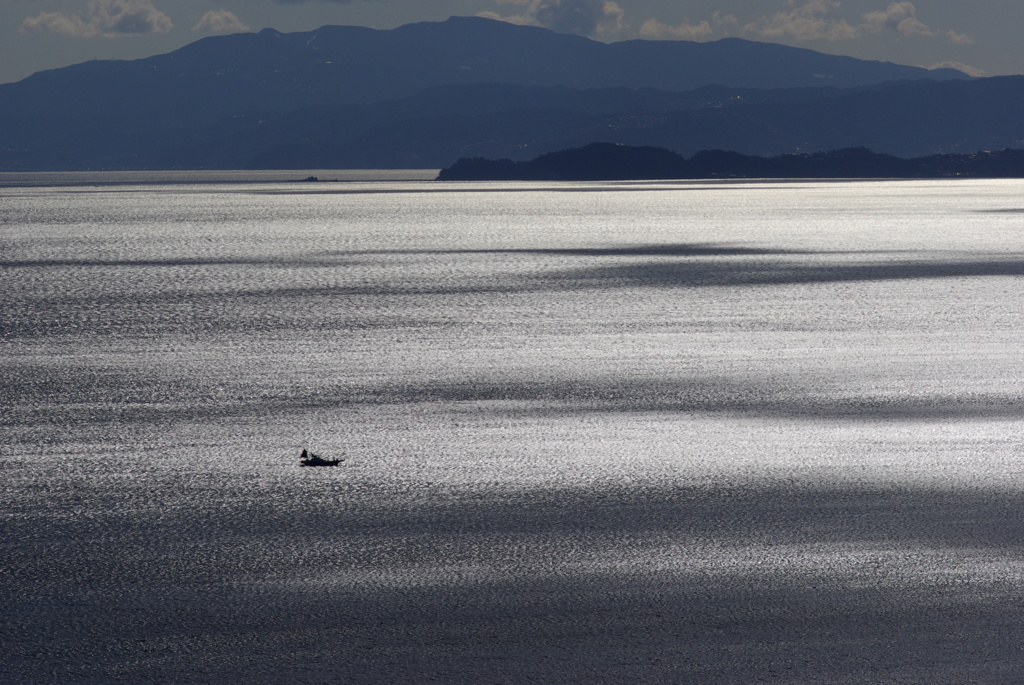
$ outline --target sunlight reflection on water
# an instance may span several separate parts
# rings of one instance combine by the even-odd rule
[[[413,181],[0,188],[0,370],[4,389],[1,493],[9,597],[4,666],[24,683],[170,679],[179,682],[297,682],[441,679],[486,682],[601,674],[610,679],[748,681],[775,667],[791,670],[794,682],[932,677],[973,665],[983,681],[1021,672],[1015,654],[1024,627],[1011,610],[1021,590],[1022,364],[1024,245],[1019,181],[823,183],[447,184]],[[303,447],[346,461],[336,469],[298,469]],[[893,622],[920,626],[916,636],[893,633]],[[742,645],[745,657],[722,658],[725,645]],[[609,646],[626,632],[651,636]],[[943,625],[961,621],[955,643]]]

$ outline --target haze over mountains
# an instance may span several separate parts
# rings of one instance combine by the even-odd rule
[[[704,148],[767,155],[862,146],[901,157],[1024,146],[1024,77],[973,79],[955,70],[934,70],[835,56],[785,46],[730,39],[714,42],[634,41],[606,44],[575,36],[479,18],[453,18],[445,22],[412,24],[388,31],[330,25],[311,32],[283,34],[271,30],[203,39],[172,53],[129,62],[95,61],[40,73],[13,84],[0,85],[0,170],[194,168],[440,168],[471,155],[526,160],[544,153],[597,141],[660,146],[688,156]]]

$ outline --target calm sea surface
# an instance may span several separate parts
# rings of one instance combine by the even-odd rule
[[[320,183],[298,183],[279,176],[2,176],[0,198],[0,683],[722,682],[1015,682],[1024,676],[1024,181],[563,183],[438,183],[426,172],[368,176],[316,171]],[[345,461],[337,468],[299,468],[302,448]]]

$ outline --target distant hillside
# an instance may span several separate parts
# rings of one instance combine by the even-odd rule
[[[791,111],[810,112],[806,104],[894,84],[968,85],[972,80],[956,70],[934,70],[835,56],[791,47],[733,39],[707,43],[676,41],[630,41],[608,44],[542,29],[477,18],[453,18],[444,22],[412,24],[388,31],[330,25],[310,32],[283,34],[272,30],[203,39],[171,53],[133,61],[94,61],[39,73],[14,84],[0,84],[0,170],[176,168],[440,167],[469,154],[501,154],[510,149],[530,156],[595,139],[594,127],[615,130],[625,143],[655,144],[683,151],[717,136],[716,146],[752,151],[779,139],[794,150],[832,144],[830,136],[848,122],[836,121],[834,132],[815,119],[807,142],[775,133],[776,119],[789,120]],[[902,116],[894,110],[872,115],[860,128],[882,125],[879,117]],[[746,103],[779,109],[760,112],[736,109]],[[922,141],[921,145],[943,147],[947,139]],[[993,131],[993,140],[1005,138],[1005,132]]]
[[[937,155],[912,159],[902,159],[861,148],[855,148],[810,154],[795,154],[772,157],[760,157],[716,150],[700,152],[689,159],[667,150],[653,147],[634,147],[604,143],[593,143],[583,147],[550,153],[525,162],[476,158],[462,159],[439,173],[438,180],[448,181],[487,180],[557,180],[561,181],[744,178],[1024,178],[1024,150],[1008,150],[973,154]]]
[[[325,107],[268,118],[238,118],[190,141],[197,155],[228,141],[239,155],[234,164],[291,168],[322,168],[327,165],[442,168],[462,157],[506,157],[520,162],[548,152],[601,140],[629,145],[663,147],[688,156],[705,149],[724,149],[757,156],[861,147],[903,157],[1024,147],[1024,76],[965,81],[903,83],[843,90],[830,88],[759,91],[711,87],[680,93],[611,89],[583,91],[561,88],[529,88],[497,85],[455,86],[429,90],[405,100],[356,108]],[[183,142],[173,148],[185,154],[190,148]]]
[[[133,61],[94,61],[39,73],[14,84],[0,85],[0,117],[39,116],[75,111],[79,116],[145,117],[168,123],[195,124],[249,111],[282,111],[323,104],[368,103],[404,97],[434,85],[492,82],[585,89],[616,87],[688,90],[707,85],[764,89],[821,86],[845,88],[906,79],[965,79],[965,74],[952,70],[934,70],[830,55],[792,47],[734,39],[705,43],[678,41],[630,41],[607,44],[543,29],[472,17],[452,18],[444,22],[411,24],[387,31],[348,26],[326,26],[314,31],[285,34],[269,29],[256,33],[205,38],[171,53]]]
[[[506,158],[517,161],[599,140],[633,146],[659,146],[687,156],[710,148],[762,156],[861,147],[904,158],[1024,147],[1024,76],[965,81],[899,83],[853,89],[791,89],[764,91],[710,87],[678,93],[654,90],[545,88],[489,84],[437,87],[400,100],[356,106],[319,106],[286,113],[250,113],[228,118],[210,125],[181,130],[120,127],[116,121],[94,120],[88,134],[50,118],[36,118],[20,126],[0,126],[1,169],[151,168],[444,168],[465,157]]]

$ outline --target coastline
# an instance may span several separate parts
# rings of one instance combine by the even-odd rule
[[[354,182],[421,181],[434,179],[440,173],[438,169],[303,169],[295,170],[270,170],[149,170],[87,171],[46,171],[0,172],[0,188],[29,187],[147,185],[183,185],[277,183],[306,181],[312,176],[323,182]]]

